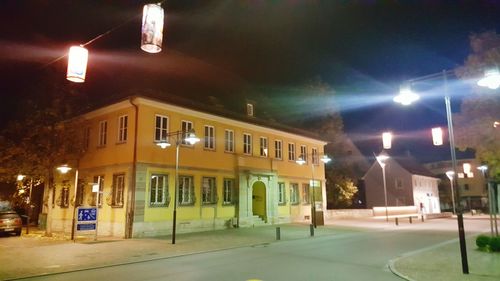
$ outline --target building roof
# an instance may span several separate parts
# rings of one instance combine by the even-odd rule
[[[436,178],[434,177],[437,177],[426,168],[416,161],[416,159],[410,156],[406,156],[402,157],[394,157],[393,159],[403,168],[412,174],[430,177]]]
[[[117,97],[113,97],[91,109],[91,111],[136,97],[139,98],[143,98],[169,104],[187,108],[198,111],[252,124],[282,131],[310,138],[324,142],[328,142],[326,140],[321,138],[318,134],[308,131],[284,125],[273,120],[267,120],[258,118],[254,116],[249,116],[239,112],[232,111],[216,104],[203,103],[192,99],[187,99],[174,95],[163,92],[159,92],[146,90],[134,90],[133,92],[129,92],[128,95]],[[245,102],[243,99],[241,103]]]

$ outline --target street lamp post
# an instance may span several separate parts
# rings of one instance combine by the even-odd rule
[[[483,178],[486,183],[488,195],[489,214],[490,222],[491,235],[493,238],[494,233],[493,222],[493,208],[491,199],[492,199],[490,186],[488,180],[487,174],[486,172],[488,168],[486,165],[482,165],[476,168],[481,171],[483,176]]]
[[[317,229],[316,213],[315,203],[315,192],[314,188],[315,182],[315,178],[314,173],[315,175],[315,170],[314,165],[315,167],[316,163],[320,164],[319,163],[315,157],[319,157],[318,156],[317,154],[311,154],[313,159],[312,159],[311,163],[312,175],[312,180],[310,185],[312,190],[312,194],[311,215],[311,223],[315,229],[316,227]],[[296,161],[297,164],[302,165],[306,163],[306,156],[302,154],[301,154],[297,160]],[[331,159],[326,155],[324,155],[319,159],[325,164],[331,161]]]
[[[388,154],[382,153],[380,155],[376,156],[376,159],[382,169],[383,181],[384,196],[385,210],[386,220],[388,223],[388,203],[387,196],[386,177],[386,171],[385,173],[386,162],[389,158]]]
[[[157,143],[157,145],[164,149],[172,145],[168,141],[168,137],[175,137],[176,151],[175,176],[174,189],[174,204],[173,213],[172,236],[172,244],[175,244],[176,236],[176,230],[177,208],[177,202],[179,183],[178,173],[179,167],[179,147],[183,140],[187,142],[192,145],[193,145],[201,140],[196,137],[195,133],[193,129],[187,131],[180,131],[168,132],[163,140]]]
[[[446,172],[446,176],[449,178],[450,182],[451,195],[452,203],[453,214],[456,214],[455,196],[454,193],[454,178],[455,172],[450,170]]]

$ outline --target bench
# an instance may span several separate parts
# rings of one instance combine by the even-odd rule
[[[413,223],[412,219],[421,217],[422,223],[424,220],[423,214],[419,213],[417,206],[387,206],[387,218],[395,219],[395,224],[399,226],[399,218],[408,218],[410,223]],[[373,207],[373,214],[375,218],[386,218],[386,207]]]

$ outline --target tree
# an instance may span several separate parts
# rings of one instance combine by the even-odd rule
[[[12,180],[16,174],[22,174],[44,183],[45,192],[44,203],[47,213],[47,225],[46,234],[51,236],[50,210],[52,209],[54,182],[54,171],[57,166],[68,161],[79,159],[83,152],[83,132],[81,132],[81,120],[75,117],[78,112],[76,109],[86,109],[86,100],[79,95],[64,81],[46,82],[42,81],[36,86],[36,95],[29,100],[25,101],[24,116],[10,122],[2,132],[0,142],[3,148],[0,152],[1,167],[3,180]]]
[[[500,180],[500,129],[493,126],[494,122],[500,120],[500,97],[499,90],[494,90],[472,87],[474,94],[468,96],[463,100],[460,113],[454,114],[456,143],[461,149],[472,148],[476,151],[476,157],[480,162],[487,163],[489,167],[489,175],[497,180]],[[457,76],[466,81],[473,81],[482,76],[485,69],[492,66],[500,65],[500,36],[495,32],[489,31],[470,35],[470,44],[472,52],[465,61],[464,65],[456,69]]]

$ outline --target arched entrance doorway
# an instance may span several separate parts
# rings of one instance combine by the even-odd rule
[[[252,209],[253,215],[257,215],[258,216],[264,220],[266,220],[266,188],[265,184],[261,181],[258,181],[253,184],[252,189]]]

